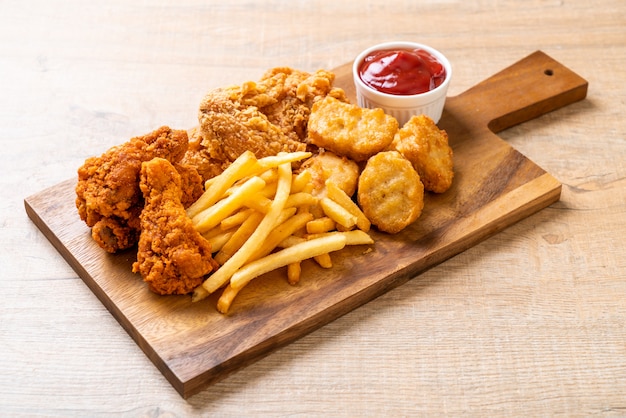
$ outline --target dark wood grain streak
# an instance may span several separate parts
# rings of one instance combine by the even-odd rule
[[[217,380],[324,325],[558,200],[562,189],[559,182],[493,133],[584,98],[587,90],[587,82],[541,52],[536,52],[458,96],[449,98],[440,125],[448,132],[455,155],[456,175],[453,186],[445,195],[427,195],[423,217],[403,232],[393,236],[372,232],[376,242],[371,253],[360,247],[348,248],[333,255],[334,268],[326,270],[305,262],[301,284],[290,287],[279,272],[274,272],[254,281],[241,292],[227,317],[215,311],[215,295],[194,305],[186,296],[160,297],[152,294],[130,268],[134,258],[133,250],[112,256],[100,250],[90,237],[88,229],[79,219],[74,206],[74,180],[69,180],[24,199],[28,215],[179,393],[187,398]],[[336,84],[354,96],[349,63],[336,69]]]

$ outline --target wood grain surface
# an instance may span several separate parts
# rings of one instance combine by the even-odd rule
[[[134,417],[249,416],[624,416],[626,385],[626,256],[626,126],[624,119],[626,88],[626,2],[603,0],[593,5],[581,0],[477,1],[276,1],[151,1],[5,0],[0,7],[0,287],[0,415],[13,417],[54,416]],[[560,199],[396,287],[290,343],[267,347],[266,354],[188,398],[183,398],[143,350],[108,309],[24,211],[24,200],[72,180],[83,161],[126,139],[165,124],[178,129],[196,125],[199,100],[211,88],[259,78],[268,68],[285,65],[308,71],[338,68],[372,44],[403,39],[425,43],[445,53],[454,67],[449,99],[463,95],[502,69],[540,50],[589,82],[586,98],[512,127],[505,117],[490,125],[498,137],[533,164],[521,164],[546,173],[561,185]],[[156,333],[166,324],[148,317],[139,328]],[[87,233],[83,225],[66,226],[62,239]],[[498,101],[514,105],[526,95],[520,91]],[[184,312],[172,301],[167,308],[182,320]]]
[[[333,269],[323,269],[311,263],[304,266],[302,283],[297,286],[287,286],[282,269],[257,279],[242,292],[227,315],[218,314],[214,307],[219,293],[203,302],[193,304],[189,296],[160,297],[150,292],[139,277],[130,271],[136,249],[113,255],[106,253],[93,242],[88,229],[79,218],[75,206],[75,180],[70,180],[25,199],[28,214],[113,315],[182,396],[188,397],[237,369],[345,314],[413,277],[558,200],[562,189],[559,182],[491,132],[488,126],[504,119],[512,126],[584,98],[587,91],[587,82],[543,53],[536,52],[463,94],[450,99],[440,123],[449,133],[455,161],[455,178],[453,186],[443,195],[426,195],[422,217],[399,234],[372,233],[375,243],[372,252],[361,247],[348,248],[333,254]],[[344,88],[354,103],[354,92],[349,63],[336,69],[336,86]],[[523,100],[514,97],[517,91],[524,91]]]

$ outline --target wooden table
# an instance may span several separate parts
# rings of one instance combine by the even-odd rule
[[[0,249],[0,414],[12,416],[185,416],[200,415],[402,416],[411,415],[550,416],[623,415],[626,410],[626,205],[626,3],[606,0],[591,7],[587,1],[469,2],[373,2],[205,2],[191,0],[150,2],[4,1],[0,15],[1,234]],[[194,126],[199,101],[210,88],[256,79],[269,67],[288,66],[309,71],[339,67],[369,45],[387,40],[413,40],[434,46],[446,54],[455,68],[449,96],[456,95],[538,49],[543,51],[589,81],[588,98],[498,134],[562,183],[561,200],[363,306],[237,372],[186,400],[181,397],[25,214],[24,198],[73,177],[85,158],[163,124],[181,128]]]

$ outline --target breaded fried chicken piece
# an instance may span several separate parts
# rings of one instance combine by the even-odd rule
[[[332,87],[335,77],[334,73],[324,70],[319,70],[312,74],[287,67],[277,67],[266,72],[259,82],[267,87],[270,94],[277,102],[269,105],[262,106],[258,109],[268,117],[269,121],[280,128],[284,134],[292,140],[302,142],[307,138],[307,125],[312,105],[329,94],[341,101],[348,102],[344,90]]]
[[[189,143],[187,151],[183,157],[182,162],[185,164],[195,167],[197,171],[204,181],[218,175],[227,167],[222,160],[220,160],[216,154],[211,155],[211,148],[204,146],[208,143],[203,140],[199,126],[188,130]]]
[[[92,230],[92,236],[101,247],[111,253],[132,247],[137,242],[139,235],[139,215],[143,206],[143,199],[139,186],[139,175],[142,162],[159,156],[175,163],[181,159],[187,148],[188,137],[186,131],[174,130],[164,126],[146,135],[133,138],[121,145],[113,147],[100,156],[89,158],[78,170],[78,182],[75,190],[77,195],[76,204],[80,217]],[[185,174],[186,194],[185,201],[192,201],[199,196],[198,192],[202,187],[201,178],[190,167],[183,170]]]
[[[437,193],[444,193],[451,185],[454,177],[453,162],[453,152],[448,143],[448,136],[446,131],[439,129],[432,119],[425,115],[414,116],[397,132],[389,149],[396,150],[409,160],[420,176],[425,189]]]
[[[345,156],[357,162],[365,161],[370,157],[388,147],[391,143],[398,129],[398,123],[395,118],[384,113],[383,109],[372,109],[362,108],[356,105],[343,102],[327,95],[324,99],[318,101],[313,105],[308,124],[308,133],[311,143],[317,146],[331,151],[341,156]]]
[[[236,101],[232,101],[233,91],[229,89],[217,89],[205,97],[200,107],[200,126],[203,142],[211,151],[211,156],[228,163],[232,162],[246,150],[250,150],[259,158],[276,154],[281,151],[291,152],[304,149],[304,144],[290,139],[283,133],[279,127],[271,123],[265,115],[255,106],[242,106]]]
[[[199,110],[199,127],[191,133],[190,147],[182,161],[195,165],[205,180],[217,175],[246,150],[253,151],[257,158],[274,155],[281,151],[290,152],[306,150],[307,126],[312,104],[330,94],[339,100],[348,101],[342,89],[333,88],[334,74],[328,71],[320,70],[312,74],[286,67],[277,67],[266,72],[258,82],[249,81],[240,85],[214,89],[203,98]]]
[[[211,254],[211,245],[195,229],[181,201],[183,194],[181,187],[181,177],[170,162],[162,158],[155,158],[142,164],[140,182],[140,186],[145,202],[141,215],[141,233],[138,247],[137,260],[133,265],[133,272],[139,272],[152,291],[161,295],[180,294],[187,294],[202,283],[205,276],[218,267]]]
[[[377,154],[369,159],[359,178],[357,196],[358,202],[365,215],[379,230],[393,234],[398,233],[415,221],[421,215],[424,205],[424,188],[419,176],[412,166],[412,164],[397,151],[385,151]]]
[[[259,158],[276,154],[282,151],[290,152],[303,150],[307,147],[303,143],[289,139],[278,126],[272,124],[264,114],[260,112],[256,106],[243,104],[249,101],[247,96],[251,94],[264,103],[268,96],[264,94],[265,88],[259,85],[249,83],[241,87],[234,87],[214,90],[205,96],[200,106],[199,116],[201,141],[193,150],[196,156],[186,156],[185,161],[200,161],[200,165],[204,165],[201,160],[207,161],[206,167],[216,165],[215,171],[221,172],[233,161],[246,150],[250,150]],[[214,169],[203,169],[206,174]]]

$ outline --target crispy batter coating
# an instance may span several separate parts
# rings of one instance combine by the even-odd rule
[[[273,124],[279,127],[286,136],[295,141],[302,142],[306,140],[308,120],[313,103],[330,94],[334,95],[342,100],[348,101],[343,90],[331,87],[335,77],[334,73],[324,70],[319,70],[312,74],[287,67],[278,67],[269,70],[260,79],[259,83],[265,85],[276,102],[265,106],[259,106],[259,111],[267,116],[268,120]]]
[[[379,230],[393,234],[399,232],[415,221],[421,214],[424,204],[424,188],[417,173],[409,161],[396,151],[385,151],[377,154],[369,159],[359,178],[357,196],[359,205],[367,217]]]
[[[217,175],[246,150],[252,151],[259,158],[284,152],[302,151],[306,149],[307,126],[312,104],[329,94],[341,100],[347,100],[343,90],[333,88],[334,74],[328,71],[320,70],[312,74],[286,67],[277,67],[266,72],[258,82],[249,81],[239,85],[215,89],[209,92],[202,100],[199,111],[199,128],[191,133],[191,145],[183,161],[195,165],[205,180]]]
[[[341,156],[345,156],[358,162],[365,161],[370,157],[388,147],[398,129],[398,123],[396,119],[384,113],[382,109],[371,109],[361,108],[355,105],[342,102],[330,96],[328,96],[313,105],[308,125],[308,130],[310,141],[317,146],[331,151]]]
[[[185,210],[182,200],[183,194],[181,177],[174,166],[167,159],[155,158],[142,164],[140,186],[145,202],[140,218],[141,222],[141,233],[138,246],[137,260],[133,265],[133,272],[139,272],[152,291],[161,295],[178,294],[187,294],[201,284],[205,276],[218,267],[211,254],[211,245],[195,229]]]
[[[204,193],[203,179],[196,168],[192,165],[176,162],[172,163],[181,178],[181,185],[182,195],[181,202],[185,208],[190,206]]]
[[[446,131],[439,129],[432,119],[424,115],[412,117],[396,134],[392,143],[389,148],[398,151],[413,164],[413,166],[420,176],[425,189],[437,193],[442,193],[449,189],[452,183],[454,175],[453,164],[453,152],[448,143],[448,136]]]
[[[313,189],[312,194],[320,198],[326,197],[326,181],[328,180],[334,183],[345,192],[348,196],[352,196],[356,191],[360,170],[357,163],[345,157],[340,157],[333,153],[328,151],[324,152],[323,151],[306,160],[302,166],[300,171],[305,170],[311,172],[311,181],[313,185]]]
[[[187,151],[180,162],[194,167],[202,178],[204,180],[214,177],[220,174],[225,168],[224,162],[219,159],[217,155],[211,155],[209,149],[205,148],[199,127],[194,127],[188,131],[189,142]]]
[[[143,199],[139,186],[139,175],[142,163],[156,157],[161,157],[173,162],[180,160],[187,148],[188,139],[186,131],[174,130],[164,126],[146,135],[133,138],[121,145],[113,147],[98,157],[88,158],[78,170],[78,182],[75,190],[77,195],[76,206],[81,219],[92,228],[92,236],[100,246],[110,253],[131,247],[136,243],[139,236],[139,215],[143,206]],[[186,171],[186,192],[195,194],[184,199],[187,201],[193,200],[202,185],[190,167]]]

